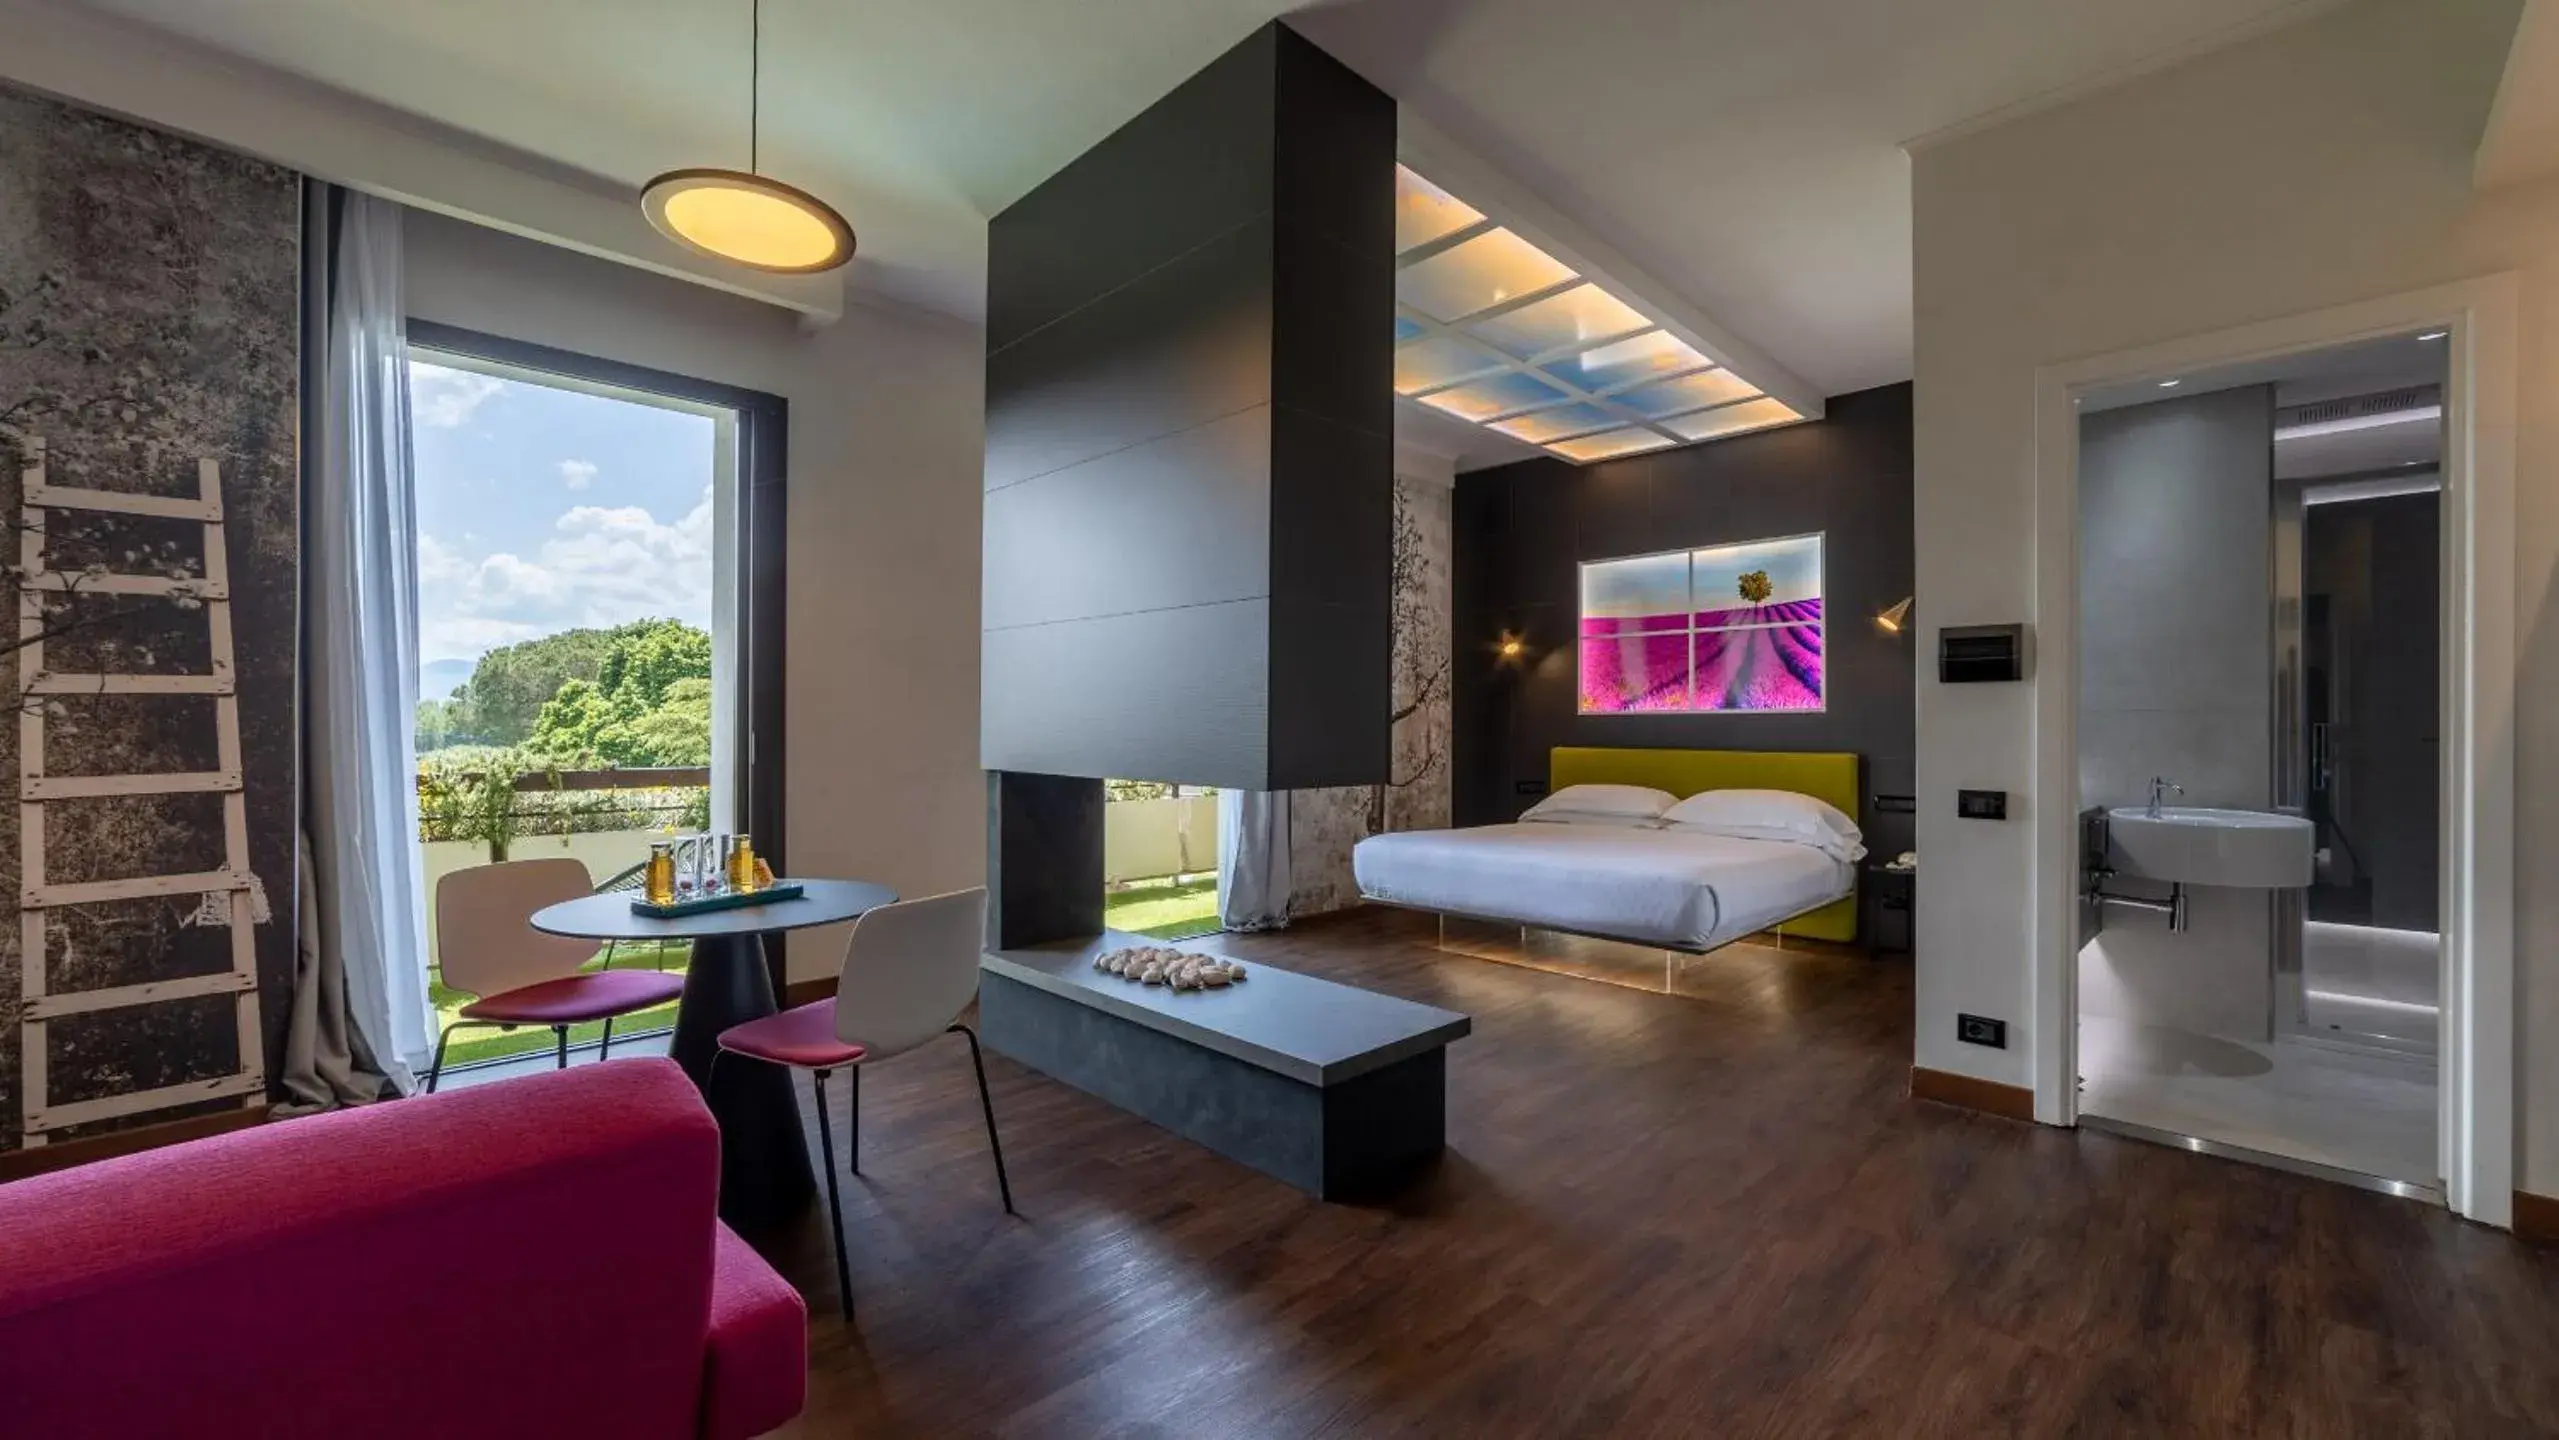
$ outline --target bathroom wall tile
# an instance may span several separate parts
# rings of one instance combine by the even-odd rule
[[[2221,710],[2083,709],[2079,717],[2081,805],[2133,804],[2145,799],[2149,778],[2161,775],[2186,788],[2177,803],[2251,808],[2267,806],[2271,798],[2270,734],[2264,710],[2242,706]]]
[[[2101,413],[2083,421],[2081,468],[2081,688],[2083,706],[2120,709],[2267,708],[2271,667],[2271,393],[2264,387],[2250,387]]]

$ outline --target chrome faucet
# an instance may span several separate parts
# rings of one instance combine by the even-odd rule
[[[2164,777],[2154,776],[2149,783],[2146,813],[2148,819],[2160,819],[2163,796],[2171,791],[2181,797],[2185,794],[2182,786],[2175,784]]]

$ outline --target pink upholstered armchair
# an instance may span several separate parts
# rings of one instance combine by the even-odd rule
[[[58,1440],[166,1435],[202,1440],[447,1440],[451,1437],[746,1437],[775,1428],[799,1412],[805,1389],[806,1312],[799,1296],[715,1218],[720,1136],[689,1081],[666,1060],[627,1060],[265,1126],[0,1186],[0,1433]]]

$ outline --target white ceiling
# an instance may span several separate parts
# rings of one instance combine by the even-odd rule
[[[1299,8],[1248,0],[765,0],[765,169],[838,200],[862,235],[858,287],[965,315],[981,306],[984,220],[1264,21],[1283,12],[1306,34],[1796,373],[1831,393],[1907,378],[1911,371],[1910,190],[1902,142],[2010,109],[2027,108],[2325,7],[2329,0],[1346,0]],[[84,0],[88,4],[570,168],[630,184],[677,165],[741,163],[745,146],[747,0]]]

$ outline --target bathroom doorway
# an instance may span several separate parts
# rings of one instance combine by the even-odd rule
[[[2407,1194],[2440,1198],[2441,859],[2444,687],[2441,507],[2449,328],[2426,327],[2342,345],[2090,390],[2078,397],[2078,801],[2083,819],[2082,941],[2077,952],[2077,1109],[2082,1123]]]

